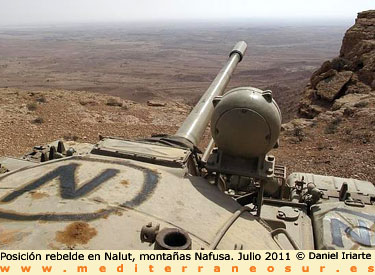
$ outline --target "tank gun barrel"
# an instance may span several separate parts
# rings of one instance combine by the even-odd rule
[[[218,74],[209,87],[178,130],[175,135],[186,139],[191,142],[194,146],[198,145],[211,118],[214,107],[212,102],[215,97],[223,94],[233,72],[237,65],[242,59],[246,51],[247,45],[244,41],[241,41],[236,44],[231,52],[230,52],[228,61]]]

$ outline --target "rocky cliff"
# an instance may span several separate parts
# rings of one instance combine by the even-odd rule
[[[355,23],[345,34],[339,56],[329,61],[324,62],[320,68],[311,75],[310,82],[305,91],[305,95],[299,107],[299,115],[302,117],[313,118],[325,111],[333,108],[335,110],[340,107],[342,102],[348,103],[348,101],[358,103],[368,95],[374,92],[375,86],[375,10],[370,10],[359,13]]]
[[[284,140],[287,144],[277,153],[287,166],[293,166],[299,170],[333,175],[366,179],[374,182],[375,178],[375,32],[375,9],[359,13],[354,25],[345,32],[339,56],[323,63],[319,69],[312,74],[310,82],[305,89],[303,98],[298,109],[299,118],[283,125],[283,134]]]

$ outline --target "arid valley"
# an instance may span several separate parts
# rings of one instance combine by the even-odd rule
[[[0,155],[20,156],[31,150],[33,146],[61,138],[96,143],[99,134],[129,138],[138,138],[157,133],[173,134],[223,65],[232,46],[240,39],[248,43],[247,54],[234,73],[228,89],[239,86],[249,86],[271,90],[282,111],[284,124],[296,118],[300,102],[312,74],[327,60],[338,56],[345,31],[355,22],[337,22],[305,24],[291,23],[268,23],[224,22],[216,24],[212,23],[146,24],[110,24],[36,27],[0,28]],[[341,123],[342,128],[336,133],[327,133],[325,123],[304,129],[302,133],[294,129],[283,133],[279,149],[273,151],[280,163],[288,166],[289,171],[296,170],[371,180],[374,174],[374,143],[371,133],[366,143],[341,134],[353,125],[349,118]]]

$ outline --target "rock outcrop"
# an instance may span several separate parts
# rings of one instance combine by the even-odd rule
[[[345,34],[339,56],[323,63],[321,67],[311,76],[310,82],[305,89],[303,98],[299,107],[299,117],[282,125],[281,146],[275,150],[275,156],[285,165],[295,170],[348,178],[365,179],[374,183],[375,175],[375,79],[375,10],[359,13],[355,24]]]
[[[328,110],[337,109],[338,104],[334,104],[337,100],[346,101],[351,100],[355,100],[362,97],[347,96],[353,94],[374,94],[375,86],[375,10],[370,10],[359,13],[355,23],[345,34],[339,56],[329,61],[324,62],[322,65],[311,77],[309,85],[306,87],[303,99],[300,104],[299,109],[299,116],[311,119]],[[354,106],[357,102],[352,102]],[[343,100],[340,99],[349,97]]]

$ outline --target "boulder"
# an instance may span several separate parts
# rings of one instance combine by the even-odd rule
[[[359,102],[363,102],[370,97],[368,95],[358,94],[348,94],[336,100],[335,101],[332,107],[333,110],[337,110],[342,108],[351,107],[357,107],[356,105],[360,104],[359,103]]]
[[[368,94],[372,92],[374,90],[369,86],[367,85],[362,82],[358,82],[354,84],[349,84],[346,89],[345,94]]]
[[[318,105],[310,104],[309,104],[306,102],[305,104],[301,104],[299,108],[299,114],[303,117],[311,119],[315,117],[319,114],[326,111],[326,108],[323,107]]]
[[[122,100],[119,99],[119,98],[111,97],[113,98],[108,98],[108,101],[107,99],[106,105],[111,106],[113,106],[122,107],[123,103]]]
[[[335,73],[334,70],[332,70],[331,62],[329,61],[325,61],[319,69],[313,73],[310,79],[311,87],[311,88],[315,89],[317,84],[323,79],[332,75]]]
[[[322,98],[330,102],[331,102],[339,96],[342,91],[343,87],[348,83],[351,78],[354,72],[348,71],[339,72],[335,71],[334,75],[331,75],[325,78],[319,82],[316,86],[317,91],[316,93]]]
[[[299,118],[297,119],[291,120],[290,122],[283,124],[282,123],[281,130],[284,131],[288,132],[293,131],[296,129],[301,129],[312,126],[315,122],[314,120],[308,119]]]
[[[155,100],[148,100],[147,103],[148,106],[158,107],[162,107],[167,105],[165,104],[167,103],[159,101]]]

